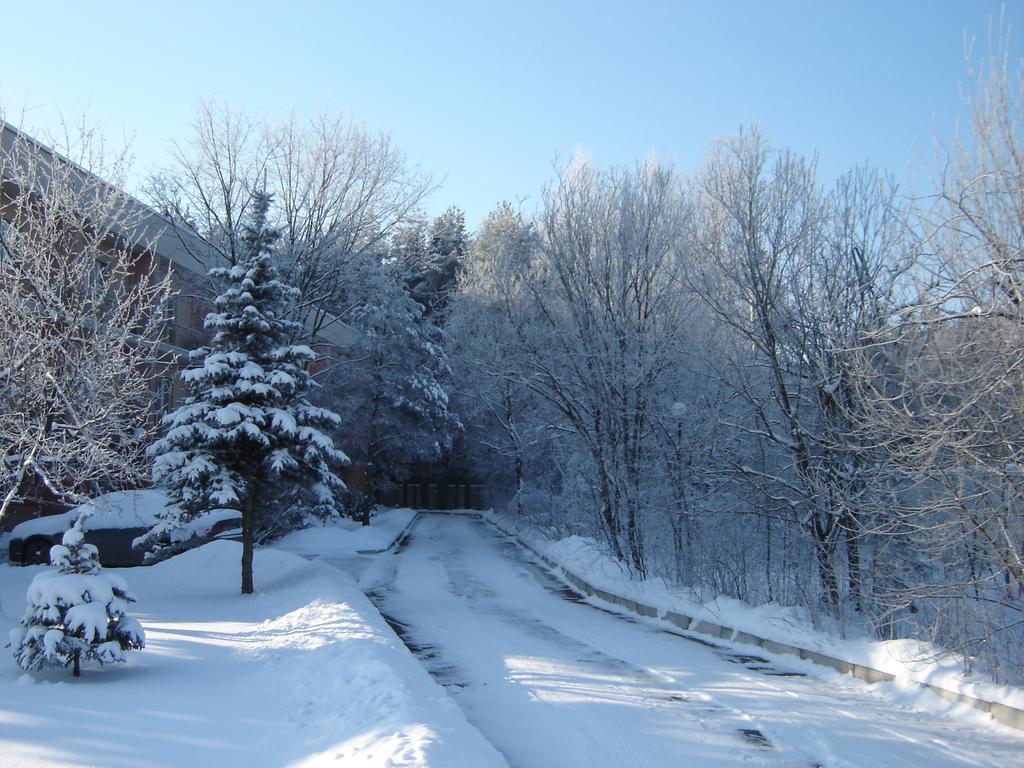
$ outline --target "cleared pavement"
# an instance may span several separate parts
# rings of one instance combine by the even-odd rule
[[[396,571],[391,583],[370,595],[430,671],[451,692],[468,717],[505,756],[512,768],[686,766],[877,766],[937,768],[948,766],[1024,766],[1024,739],[1015,734],[901,708],[873,694],[864,684],[837,676],[805,677],[797,670],[730,647],[687,637],[656,622],[632,620],[583,602],[512,541],[475,516],[425,515],[416,524],[406,547],[395,559]]]

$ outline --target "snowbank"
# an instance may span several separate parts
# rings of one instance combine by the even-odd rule
[[[314,766],[322,764],[380,766],[502,766],[506,763],[465,719],[458,708],[409,653],[348,576],[324,564],[272,549],[258,550],[255,563],[256,595],[239,596],[239,543],[219,540],[155,566],[122,570],[139,599],[134,612],[146,628],[147,648],[116,668],[87,667],[78,681],[65,672],[22,674],[6,651],[0,656],[0,763],[8,768],[85,765],[139,768],[143,766]],[[41,567],[0,566],[0,632],[13,627],[24,608],[26,587]]]
[[[722,625],[769,640],[795,646],[891,674],[897,679],[887,684],[893,697],[904,703],[930,708],[928,700],[933,696],[918,685],[924,683],[978,699],[997,702],[1024,710],[1024,688],[997,685],[982,675],[965,676],[956,656],[932,644],[913,640],[880,641],[870,638],[843,638],[818,630],[799,609],[774,604],[752,606],[728,597],[720,597],[712,601],[702,601],[690,590],[669,585],[662,578],[632,579],[622,564],[609,557],[594,540],[576,535],[554,541],[530,529],[516,527],[511,520],[490,511],[484,515],[504,529],[511,530],[532,548],[594,587],[654,607],[660,616],[670,611]]]
[[[334,521],[293,532],[274,543],[273,548],[301,555],[326,557],[351,555],[385,550],[396,540],[412,521],[417,513],[410,509],[397,508],[376,510],[370,526],[364,526],[357,522],[347,519]]]

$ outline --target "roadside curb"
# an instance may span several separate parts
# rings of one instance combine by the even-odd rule
[[[414,514],[406,525],[386,547],[366,550],[356,550],[356,554],[363,555],[371,555],[397,551],[403,546],[410,533],[413,526],[419,518],[425,514],[442,515],[458,515],[482,517],[481,512],[474,510],[442,510],[414,509]]]
[[[423,514],[421,510],[415,510],[414,514],[403,528],[387,546],[382,548],[366,550],[356,550],[356,554],[363,555],[369,555],[382,554],[397,551],[404,543],[410,532],[413,525],[420,517]]]
[[[800,647],[772,640],[726,626],[671,611],[661,611],[655,607],[595,587],[568,569],[549,558],[524,541],[516,531],[507,528],[494,518],[481,516],[504,534],[510,536],[581,593],[592,596],[641,616],[663,619],[685,631],[758,647],[774,654],[796,656],[804,660],[871,683],[896,681],[896,676],[890,673]],[[950,702],[963,703],[988,714],[1001,724],[1024,731],[1024,710],[1000,703],[977,698],[928,683],[912,682]]]

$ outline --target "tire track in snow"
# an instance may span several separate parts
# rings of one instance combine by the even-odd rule
[[[953,721],[945,721],[886,702],[861,683],[803,674],[757,655],[681,631],[657,620],[629,616],[578,595],[510,539],[474,517],[422,517],[408,549],[397,557],[395,583],[374,597],[399,633],[466,712],[467,716],[515,766],[655,766],[685,764],[703,767],[746,765],[836,768],[859,767],[1024,766],[1022,741]]]
[[[709,740],[729,753],[727,764],[812,767],[821,764],[803,755],[780,753],[748,716],[718,703],[704,693],[683,690],[664,675],[605,652],[580,637],[555,628],[528,609],[503,600],[499,592],[475,575],[474,570],[466,561],[466,543],[463,537],[445,538],[442,551],[427,555],[425,559],[442,571],[446,592],[467,606],[470,614],[507,627],[509,632],[530,636],[529,646],[550,649],[563,656],[561,673],[591,681],[592,688],[584,694],[624,706],[658,712],[665,721],[695,724],[704,735],[695,741],[706,744]],[[471,670],[461,669],[457,656],[426,637],[429,633],[395,616],[391,591],[386,589],[371,595],[396,631],[441,684],[446,685],[461,704],[466,688],[487,686],[487,682],[473,681]],[[517,545],[498,539],[495,543],[502,556],[515,563],[520,573],[555,598],[573,603],[584,602],[528,558]],[[530,687],[543,699],[545,683],[535,671],[513,671],[506,676],[506,684]],[[471,722],[474,718],[473,707],[464,707]],[[491,529],[478,523],[479,532],[490,533]],[[418,529],[413,535],[412,545],[417,546],[416,537],[422,535]],[[513,765],[516,757],[505,753]],[[488,730],[477,723],[486,736]],[[613,614],[616,622],[624,618]]]

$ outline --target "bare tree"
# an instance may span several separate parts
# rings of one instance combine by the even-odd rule
[[[539,222],[539,245],[533,258],[506,273],[510,291],[521,292],[522,298],[504,304],[522,363],[522,382],[559,414],[558,427],[577,444],[586,476],[597,510],[597,527],[615,555],[640,575],[646,572],[643,520],[652,397],[660,378],[671,370],[676,329],[684,322],[688,303],[680,273],[686,254],[687,207],[673,171],[650,163],[637,168],[603,173],[579,162],[564,171],[548,192]]]
[[[700,291],[707,305],[743,342],[730,383],[749,405],[752,420],[734,426],[767,443],[781,460],[771,467],[739,466],[737,471],[757,481],[768,480],[791,507],[793,519],[812,535],[823,596],[834,611],[840,606],[840,584],[835,551],[846,533],[848,574],[855,603],[861,582],[858,505],[863,504],[869,470],[861,465],[866,455],[858,436],[860,410],[853,378],[853,350],[885,320],[902,269],[894,258],[904,229],[892,183],[863,169],[841,178],[833,195],[826,194],[817,184],[815,164],[788,151],[773,152],[756,129],[718,144],[699,181],[706,201],[702,241],[707,268]]]
[[[521,303],[528,299],[521,280],[517,279],[534,259],[539,245],[536,228],[508,203],[503,203],[487,217],[477,234],[459,280],[459,288],[446,323],[455,385],[468,407],[463,419],[467,428],[481,447],[497,456],[503,465],[500,474],[511,478],[513,498],[518,517],[523,515],[527,465],[531,453],[549,439],[552,428],[548,421],[548,412],[524,380],[524,362],[507,318],[522,315]]]
[[[156,205],[180,226],[195,230],[213,246],[218,259],[233,264],[241,257],[241,227],[252,206],[254,190],[265,190],[275,199],[274,223],[283,231],[279,258],[283,277],[302,291],[303,299],[299,311],[308,331],[314,334],[346,314],[351,305],[345,280],[354,260],[374,257],[394,228],[406,220],[434,187],[430,178],[409,166],[403,153],[386,134],[374,134],[348,118],[322,116],[303,126],[294,116],[275,123],[257,120],[242,111],[205,101],[198,106],[191,141],[176,145],[172,165],[152,180],[148,190]],[[193,254],[206,267],[207,252]]]
[[[866,418],[875,438],[902,475],[903,490],[890,511],[889,532],[901,534],[902,556],[886,566],[893,572],[884,597],[891,612],[925,623],[946,645],[967,651],[966,657],[985,655],[991,671],[1020,678],[1021,615],[1024,608],[1024,286],[1024,79],[1020,69],[1012,70],[1003,26],[977,68],[968,47],[969,83],[963,98],[970,125],[967,134],[948,145],[938,145],[934,194],[926,199],[918,227],[921,263],[906,291],[910,300],[864,351]]]
[[[96,174],[106,171],[116,183],[123,163],[103,164],[98,139],[87,133],[77,135],[77,151],[89,168],[77,165],[3,122],[0,173],[2,180],[0,240],[0,522],[12,504],[43,488],[60,501],[75,502],[106,487],[141,480],[145,467],[143,453],[152,424],[153,380],[159,369],[159,341],[164,327],[163,309],[170,292],[170,275],[147,246],[147,238],[154,237],[153,214]]]

